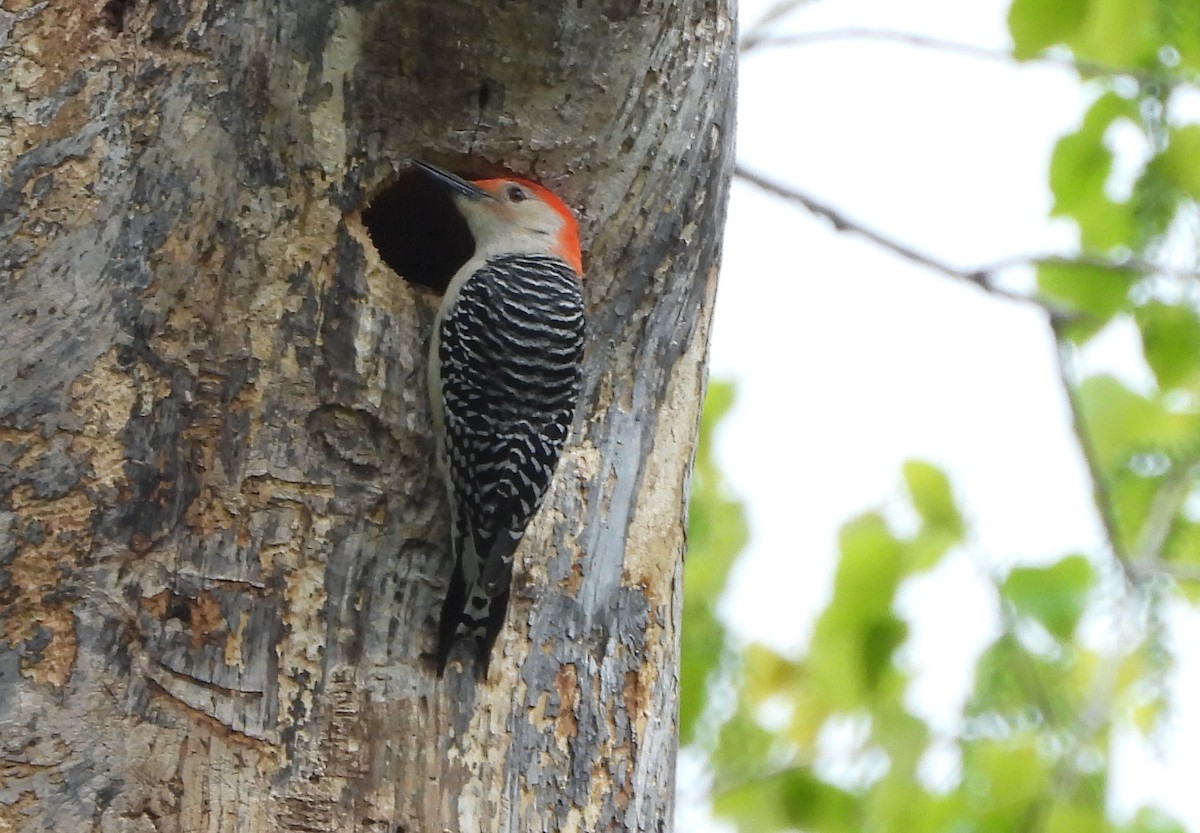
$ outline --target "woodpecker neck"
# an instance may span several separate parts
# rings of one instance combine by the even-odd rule
[[[485,261],[494,257],[513,254],[533,254],[557,257],[566,262],[578,275],[582,274],[581,260],[577,244],[573,250],[556,236],[522,229],[505,228],[503,234],[488,236],[482,236],[474,229],[476,244],[474,259]]]
[[[477,256],[488,256],[507,252],[511,253],[550,254],[554,247],[553,232],[547,228],[528,228],[510,221],[489,211],[466,215],[475,243]]]
[[[573,219],[569,223],[565,223],[556,236],[556,245],[553,254],[560,257],[572,267],[577,275],[582,277],[583,273],[580,245],[577,227]]]

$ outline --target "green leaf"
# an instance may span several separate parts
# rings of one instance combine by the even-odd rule
[[[793,661],[760,644],[750,644],[743,652],[741,669],[743,673],[741,692],[741,708],[754,713],[762,703],[783,700],[791,709],[790,721],[779,733],[780,739],[804,749],[813,748],[818,733],[825,721],[841,704],[835,699],[822,698],[814,689],[806,663]]]
[[[1200,384],[1200,320],[1191,307],[1153,302],[1135,308],[1134,315],[1141,332],[1145,356],[1161,388],[1165,390],[1188,387],[1193,388]]]
[[[1085,557],[1075,554],[1047,567],[1027,567],[1015,568],[1010,572],[1001,589],[1002,596],[1013,605],[1018,614],[1034,619],[1059,640],[1065,641],[1070,639],[1083,612],[1094,577],[1092,566]]]
[[[942,833],[965,830],[960,823],[965,811],[956,795],[938,795],[927,792],[912,772],[897,773],[894,760],[886,778],[864,798],[866,817],[859,831],[902,831],[906,833]]]
[[[1135,184],[1130,203],[1132,221],[1131,236],[1126,245],[1133,250],[1143,250],[1166,233],[1175,217],[1183,194],[1174,172],[1168,169],[1168,161],[1162,153],[1150,159]]]
[[[1131,553],[1136,550],[1141,533],[1164,481],[1163,476],[1149,477],[1136,474],[1127,468],[1118,471],[1109,477],[1108,491],[1119,539],[1117,543],[1122,552]]]
[[[1195,70],[1200,69],[1200,6],[1190,0],[1164,0],[1160,4],[1160,22],[1164,44],[1172,45],[1179,52],[1181,68]]]
[[[914,460],[904,462],[902,470],[905,482],[915,509],[926,525],[940,528],[961,536],[963,529],[962,519],[954,499],[948,478],[940,469],[930,463]]]
[[[894,694],[893,687],[884,684],[896,677],[892,660],[894,652],[904,642],[908,627],[892,612],[894,597],[908,560],[905,545],[896,538],[879,515],[870,513],[844,525],[841,535],[841,557],[835,578],[833,598],[815,626],[808,664],[814,684],[823,697],[853,709]]]
[[[902,575],[904,550],[903,543],[893,533],[883,518],[878,513],[867,513],[843,525],[840,535],[840,559],[834,582],[834,597],[825,613],[842,621],[857,621],[864,618],[874,619],[890,612],[895,591]]]
[[[713,380],[708,385],[705,396],[704,406],[701,417],[701,437],[709,442],[698,445],[698,455],[707,460],[712,459],[711,440],[719,424],[729,413],[736,401],[736,386],[731,382],[722,380],[718,381]]]
[[[1062,0],[1058,2],[1046,2],[1042,0],[1013,0],[1008,17],[1008,26],[1014,42],[1014,56],[1022,60],[1035,57],[1050,46],[1071,40],[1085,21],[1090,3],[1086,0]]]
[[[1112,472],[1123,467],[1135,452],[1152,450],[1159,438],[1159,427],[1163,420],[1163,414],[1155,403],[1129,389],[1113,376],[1100,375],[1086,378],[1078,389],[1078,400],[1092,449],[1103,470]]]
[[[1046,833],[1082,833],[1082,831],[1105,831],[1109,826],[1104,814],[1103,804],[1099,801],[1088,804],[1058,802],[1051,806],[1040,829]]]
[[[1061,658],[1049,659],[1029,652],[1012,634],[1004,634],[986,649],[975,666],[975,685],[965,714],[972,717],[987,717],[991,722],[1007,721],[1006,728],[1018,722],[1042,725],[1066,703],[1069,707],[1070,694],[1065,688],[1066,669]]]
[[[1088,326],[1085,336],[1090,336],[1114,315],[1126,306],[1129,290],[1139,280],[1139,275],[1131,270],[1108,268],[1092,265],[1062,262],[1049,262],[1039,265],[1037,272],[1040,292],[1048,298],[1066,306],[1071,309],[1089,315]]]
[[[793,768],[731,789],[718,796],[714,802],[714,809],[718,815],[735,820],[739,831],[762,833],[800,828],[828,833],[857,833],[861,829],[858,823],[859,802],[856,796],[819,780],[806,768]]]
[[[774,734],[763,728],[745,708],[741,708],[721,727],[712,760],[716,780],[737,783],[742,783],[764,771],[772,757],[772,750],[779,747],[779,740]]]
[[[1162,172],[1178,189],[1194,199],[1200,199],[1200,125],[1192,124],[1174,128],[1169,131],[1169,143],[1161,155]]]
[[[1156,0],[1090,0],[1086,22],[1077,35],[1068,42],[1077,56],[1118,69],[1153,66],[1156,62],[1156,53],[1161,41],[1155,5]]]
[[[926,570],[934,567],[948,551],[962,541],[965,533],[965,526],[956,503],[948,480],[943,472],[931,464],[920,461],[907,461],[903,467],[903,474],[911,501],[922,522],[921,528],[909,543],[910,556],[914,570]]]
[[[1103,140],[1109,128],[1118,118],[1137,119],[1137,104],[1110,92],[1097,99],[1088,110],[1079,129],[1059,140],[1052,157],[1050,172],[1050,186],[1055,199],[1052,215],[1073,218],[1079,227],[1084,249],[1106,251],[1128,242],[1132,224],[1129,206],[1115,202],[1107,196],[1105,187],[1112,170],[1113,156]]]
[[[975,811],[981,824],[973,829],[992,831],[1015,831],[1025,829],[1033,809],[1041,806],[1052,790],[1053,770],[1037,751],[1037,736],[1029,731],[1013,737],[996,740],[981,740],[968,745],[964,751],[963,790],[974,799]]]
[[[707,702],[709,676],[716,670],[726,638],[725,629],[709,610],[699,608],[694,602],[683,617],[683,636],[680,649],[679,721],[680,743],[686,745],[694,740],[696,724],[703,712]]]
[[[1194,566],[1200,563],[1200,524],[1185,517],[1178,517],[1164,544],[1163,558],[1172,562],[1188,564]],[[1181,586],[1185,593],[1191,594],[1200,593],[1200,581],[1181,579]]]
[[[688,522],[688,550],[684,572],[685,589],[680,656],[680,688],[679,721],[681,744],[693,741],[696,724],[707,703],[709,677],[718,667],[726,639],[725,629],[715,613],[718,600],[725,587],[730,569],[748,539],[748,528],[742,503],[730,496],[713,452],[713,435],[735,401],[735,388],[729,383],[714,382],[709,386],[701,422],[701,428],[694,470]]]
[[[1150,398],[1135,393],[1110,376],[1097,376],[1086,379],[1079,388],[1077,399],[1093,455],[1105,482],[1117,528],[1119,550],[1130,552],[1138,543],[1139,537],[1158,494],[1170,478],[1179,478],[1179,467],[1192,465],[1200,454],[1200,414],[1167,410],[1161,396]]]
[[[802,684],[802,666],[767,647],[757,643],[751,643],[744,648],[742,658],[742,670],[743,674],[742,689],[743,696],[750,704],[755,705],[781,694],[791,694],[795,688]]]
[[[1121,828],[1121,833],[1185,833],[1185,829],[1181,824],[1157,809],[1148,807],[1140,809],[1130,825]]]

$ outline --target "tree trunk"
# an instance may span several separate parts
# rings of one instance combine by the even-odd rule
[[[589,0],[558,2],[183,0],[6,0],[0,11],[0,450],[0,831],[586,831],[670,829],[675,759],[676,664],[687,474],[695,439],[731,154],[734,65],[732,8],[705,0]],[[439,602],[451,567],[445,497],[434,467],[423,363],[437,292],[401,279],[372,244],[420,225],[423,193],[401,174],[418,157],[473,175],[508,170],[545,182],[581,212],[590,328],[583,403],[551,494],[519,550],[510,611],[486,682],[454,665],[440,681],[430,664]],[[364,227],[363,210],[390,183],[393,208]]]

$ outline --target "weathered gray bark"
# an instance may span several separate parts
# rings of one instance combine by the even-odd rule
[[[0,831],[530,831],[669,830],[672,810],[677,632],[686,476],[695,437],[730,160],[734,60],[730,4],[703,0],[518,1],[121,0],[5,2],[0,14]],[[361,222],[360,210],[414,156],[476,174],[506,168],[544,180],[581,211],[591,328],[584,405],[550,499],[520,549],[511,610],[487,683],[455,670],[437,681],[429,661],[438,602],[449,568],[444,502],[433,467],[422,355],[437,297],[384,266]]]

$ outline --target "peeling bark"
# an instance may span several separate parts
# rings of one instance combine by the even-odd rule
[[[442,0],[331,2],[135,0],[0,3],[0,831],[535,831],[670,830],[674,784],[677,636],[687,474],[695,439],[731,154],[734,55],[731,5],[695,0],[470,3]],[[385,266],[361,220],[362,210],[417,157],[470,173],[515,172],[544,181],[581,213],[590,321],[583,404],[551,495],[519,550],[509,614],[487,682],[453,667],[440,682],[430,667],[439,599],[450,569],[445,499],[435,475],[423,360],[437,295]]]

